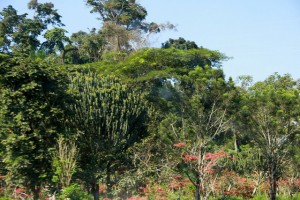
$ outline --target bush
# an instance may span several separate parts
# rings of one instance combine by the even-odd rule
[[[64,199],[69,198],[71,200],[91,200],[93,199],[91,195],[90,195],[86,192],[82,191],[80,185],[76,184],[72,184],[71,186],[64,188],[60,196],[60,199]]]
[[[266,195],[261,194],[259,195],[255,195],[253,198],[253,200],[267,200],[268,199]]]
[[[286,196],[280,195],[277,196],[277,199],[280,200],[299,200],[300,198],[300,193],[296,193],[298,194],[293,195],[293,197]]]

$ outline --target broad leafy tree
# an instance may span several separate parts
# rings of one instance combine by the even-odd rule
[[[66,58],[71,60],[68,62],[76,63],[95,62],[100,61],[105,50],[106,43],[107,43],[103,35],[99,30],[97,33],[96,29],[92,29],[89,33],[82,31],[77,32],[72,34],[70,39],[72,43],[72,47],[78,48],[77,49],[77,51],[73,51],[69,53],[66,57]]]
[[[227,58],[223,54],[205,49],[197,49],[183,50],[172,48],[168,49],[147,49],[139,51],[131,55],[122,62],[116,68],[116,72],[130,82],[149,91],[148,100],[153,106],[154,110],[151,119],[151,137],[147,138],[139,148],[134,148],[133,156],[134,160],[142,166],[142,169],[136,171],[138,177],[149,174],[158,179],[167,178],[166,173],[172,166],[176,166],[176,162],[180,156],[173,158],[170,147],[180,139],[188,141],[195,142],[194,146],[190,150],[198,150],[201,142],[204,153],[210,150],[208,146],[212,144],[214,138],[228,128],[228,121],[230,112],[226,110],[230,97],[226,97],[231,89],[229,84],[224,79],[224,75],[221,69],[212,68],[210,60],[214,60],[214,66],[220,66],[222,60]],[[177,135],[181,135],[179,139],[174,136],[174,129],[179,130],[186,129],[187,135],[183,136],[183,131],[175,131]],[[201,176],[194,176],[192,180],[196,184],[196,178]],[[199,134],[199,139],[195,143],[197,134]],[[100,69],[105,72],[105,67]],[[194,172],[191,167],[189,172]],[[226,99],[226,104],[222,101]],[[113,66],[110,70],[114,70]],[[196,154],[200,152],[192,152]]]
[[[30,0],[30,2],[28,4],[28,8],[35,11],[35,13],[33,19],[40,22],[40,23],[44,25],[44,29],[46,29],[48,24],[54,25],[61,26],[65,25],[61,22],[61,15],[59,14],[58,13],[56,9],[54,9],[54,4],[50,2],[46,3],[38,3],[38,0]]]
[[[27,14],[18,15],[16,10],[11,6],[6,7],[8,8],[4,8],[0,15],[1,20],[0,24],[1,44],[1,51],[4,53],[10,53],[14,49],[21,49],[24,51],[34,51],[38,47],[39,43],[37,36],[41,34],[41,32],[44,28],[43,24],[37,21],[32,20],[27,18]]]
[[[192,49],[188,50],[172,49],[143,49],[133,54],[126,58],[124,62],[120,62],[117,67],[110,70],[116,70],[121,76],[122,74],[130,78],[139,81],[146,81],[150,79],[169,78],[175,78],[180,77],[186,75],[192,70],[193,70],[198,66],[203,68],[207,65],[210,67],[220,67],[223,61],[227,59],[225,55],[219,52],[210,50],[205,48],[200,49]]]
[[[26,14],[20,15],[18,15],[16,10],[11,6],[7,6],[9,7],[3,9],[0,13],[0,20],[1,18],[0,26],[1,50],[2,53],[7,53],[11,51],[11,49],[12,43],[14,39],[14,35],[13,34],[18,32],[18,25],[24,22],[26,18]],[[36,43],[36,41],[31,42],[34,43]]]
[[[62,24],[60,19],[61,17],[54,8],[54,5],[51,3],[46,3],[42,4],[37,2],[36,0],[32,0],[28,5],[29,9],[31,9],[35,11],[34,17],[32,19],[27,17],[27,14],[18,15],[16,10],[11,6],[4,8],[0,14],[0,51],[4,53],[10,53],[14,50],[15,51],[19,51],[34,52],[40,44],[38,38],[45,29],[46,31],[48,25],[56,25],[61,26]]]
[[[48,54],[53,54],[55,55],[57,51],[59,51],[61,55],[61,60],[64,65],[66,53],[70,51],[74,51],[78,49],[76,47],[72,47],[70,46],[71,42],[70,39],[64,34],[68,32],[67,31],[61,28],[58,28],[56,27],[52,29],[45,32],[44,36],[46,40],[46,41],[42,43],[41,48],[43,50]]]
[[[20,184],[19,186],[28,188],[34,193],[34,199],[38,199],[38,194],[42,185],[51,183],[52,171],[52,166],[51,150],[56,144],[56,139],[58,134],[64,130],[60,123],[64,113],[63,104],[63,99],[67,96],[65,92],[67,88],[65,73],[57,67],[50,66],[46,63],[36,62],[27,57],[19,57],[9,58],[0,64],[0,74],[1,72],[0,84],[2,88],[1,95],[1,116],[0,132],[2,141],[1,152],[5,165],[6,163],[7,177],[11,183]]]

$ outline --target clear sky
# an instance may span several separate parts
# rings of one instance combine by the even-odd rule
[[[176,39],[181,36],[187,40],[194,41],[200,46],[219,51],[233,58],[223,64],[223,69],[227,77],[232,76],[234,80],[240,75],[249,75],[253,76],[255,81],[263,80],[268,76],[276,72],[283,74],[289,73],[296,79],[300,78],[300,0],[188,0],[184,1],[180,0],[139,0],[140,4],[146,8],[148,12],[147,21],[152,21],[160,23],[170,22],[177,25],[177,31],[168,31],[159,34],[153,38],[152,46],[157,47],[170,38]],[[89,13],[90,8],[85,5],[84,0],[39,0],[40,3],[50,1],[54,3],[60,14],[63,16],[62,21],[66,26],[65,28],[71,33],[81,30],[88,31],[88,28],[101,28],[101,21],[97,20],[98,15]],[[0,0],[0,8],[1,10],[8,5],[12,5],[21,13],[28,12],[27,7],[28,0]]]

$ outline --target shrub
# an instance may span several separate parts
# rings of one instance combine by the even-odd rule
[[[91,200],[93,199],[91,195],[90,195],[86,192],[82,191],[81,186],[77,184],[73,184],[68,187],[64,188],[60,196],[60,199],[64,199],[69,198],[71,200]]]

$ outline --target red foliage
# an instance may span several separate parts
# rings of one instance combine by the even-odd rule
[[[18,188],[16,189],[15,190],[16,195],[17,194],[24,193],[26,191],[22,188]]]
[[[283,177],[285,178],[280,178],[277,183],[279,192],[281,191],[284,192],[284,191],[290,193],[290,194],[300,191],[300,179],[295,177]]]
[[[204,159],[209,160],[215,161],[219,158],[227,157],[226,153],[222,150],[212,153],[206,153]]]
[[[106,185],[102,185],[102,183],[99,187],[99,193],[104,195],[107,194],[107,189]]]
[[[186,144],[181,142],[174,144],[173,147],[182,147],[186,146]]]
[[[182,179],[182,176],[181,175],[177,175],[173,178],[178,179]]]
[[[198,160],[198,156],[192,155],[185,155],[183,159],[185,161],[183,162],[197,161]]]
[[[211,168],[207,168],[205,171],[211,174],[212,174],[216,171],[215,170]]]
[[[166,195],[166,190],[162,189],[161,187],[157,187],[155,191],[157,194],[162,195]]]
[[[253,198],[252,193],[254,189],[254,182],[245,178],[240,176],[236,173],[233,171],[225,170],[221,172],[223,174],[220,178],[220,183],[216,185],[218,185],[218,190],[221,191],[222,189],[223,188],[219,185],[226,184],[222,186],[228,189],[228,185],[226,185],[227,182],[227,184],[231,185],[230,190],[228,190],[224,191],[224,195],[233,195],[242,197],[246,199],[249,198]]]
[[[139,194],[143,196],[147,196],[149,193],[149,191],[147,187],[140,186],[138,189],[139,190]]]
[[[29,198],[33,196],[31,195],[26,193],[26,190],[23,188],[19,188],[19,187],[15,189],[14,192],[14,193],[18,198],[23,199]]]
[[[186,186],[191,184],[190,180],[187,178],[183,179],[180,175],[179,177],[181,178],[175,178],[178,176],[174,176],[176,177],[169,183],[169,188],[173,191],[178,191],[185,187],[186,187]]]

